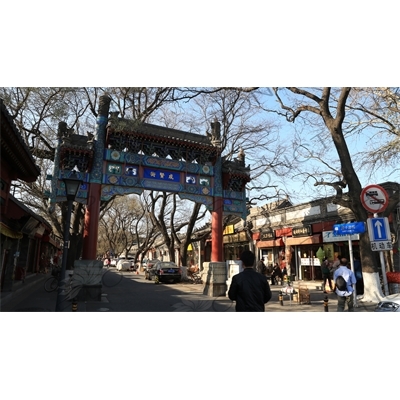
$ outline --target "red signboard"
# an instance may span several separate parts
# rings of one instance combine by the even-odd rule
[[[275,230],[275,236],[278,237],[288,236],[292,236],[292,228],[288,227],[284,228]]]

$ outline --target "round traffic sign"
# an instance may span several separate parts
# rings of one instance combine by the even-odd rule
[[[368,211],[375,213],[383,212],[387,208],[389,200],[389,196],[384,188],[378,185],[367,185],[362,191],[360,196],[361,202],[364,208]]]

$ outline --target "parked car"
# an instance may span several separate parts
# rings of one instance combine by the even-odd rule
[[[151,280],[154,278],[155,283],[157,284],[161,282],[170,282],[177,283],[181,281],[181,269],[174,262],[170,262],[158,261],[150,268],[146,269],[145,275],[145,279]]]
[[[152,260],[147,259],[144,267],[146,272],[147,270],[152,268],[156,263],[160,261],[161,260],[156,259],[152,259]]]
[[[394,294],[392,295],[386,296],[384,300],[380,302],[379,303],[375,309],[375,312],[400,312],[400,294]]]
[[[126,258],[127,257],[120,257],[116,265],[116,269],[119,271],[121,270],[132,271],[136,270],[136,268],[134,264],[134,258],[130,257]]]

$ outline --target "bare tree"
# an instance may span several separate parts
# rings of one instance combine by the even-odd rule
[[[163,239],[163,243],[168,249],[172,261],[176,261],[175,249],[179,247],[180,251],[181,263],[186,265],[187,257],[187,246],[191,243],[193,230],[196,222],[204,218],[206,210],[200,213],[201,205],[195,202],[193,206],[190,202],[177,200],[177,194],[171,194],[155,192],[150,192],[147,199],[151,218],[153,223],[157,228]]]
[[[360,196],[362,188],[357,172],[354,167],[349,149],[346,140],[344,129],[346,114],[346,106],[352,88],[342,88],[335,91],[328,87],[320,89],[311,90],[294,87],[283,89],[275,88],[274,91],[282,111],[273,110],[281,115],[285,115],[286,120],[294,123],[305,114],[311,114],[318,117],[323,126],[328,130],[332,142],[336,150],[339,163],[338,168],[330,168],[330,164],[325,166],[331,174],[320,174],[320,179],[316,179],[315,186],[328,186],[334,189],[336,194],[335,203],[352,210],[358,221],[366,221],[368,215],[360,201]],[[375,301],[383,296],[379,283],[378,270],[375,257],[371,249],[368,234],[361,234],[360,239],[360,246],[365,286],[364,301]],[[399,189],[393,193],[386,213],[390,213],[399,202]],[[284,101],[281,93],[286,90],[295,95],[292,100]]]
[[[368,138],[368,150],[363,153],[363,158],[364,166],[369,166],[371,171],[381,168],[392,167],[392,174],[400,175],[400,99],[400,88],[378,87],[380,88],[357,88],[352,91],[351,100],[348,105],[348,113],[352,114],[356,117],[353,126],[356,134],[364,133],[368,130],[371,133]]]
[[[0,88],[0,97],[2,97],[26,143],[30,148],[38,163],[41,167],[42,175],[37,181],[29,185],[22,182],[16,192],[16,196],[27,200],[27,204],[42,216],[51,222],[59,236],[63,237],[64,218],[66,214],[66,203],[57,204],[55,213],[49,212],[47,203],[50,185],[45,176],[52,174],[52,164],[57,144],[58,122],[66,122],[69,128],[82,135],[95,132],[98,103],[101,95],[108,93],[112,96],[112,107],[124,115],[144,121],[149,118],[153,112],[166,103],[176,101],[173,97],[174,88],[17,88],[9,88]],[[85,206],[75,206],[73,220],[77,222],[72,225],[71,240],[72,244],[82,233]],[[78,252],[73,256],[79,257],[79,246],[71,246]],[[101,208],[105,207],[108,202],[103,202]]]
[[[103,254],[110,250],[117,254],[122,254],[135,253],[134,257],[136,262],[141,253],[147,252],[151,247],[159,235],[156,228],[152,223],[145,206],[142,202],[140,197],[133,195],[123,197],[119,196],[109,203],[106,210],[105,209],[99,221],[99,253]]]

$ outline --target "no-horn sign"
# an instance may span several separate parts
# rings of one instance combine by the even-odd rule
[[[367,185],[362,191],[360,196],[361,202],[364,208],[368,211],[375,213],[383,212],[387,208],[389,200],[389,197],[385,189],[378,185]]]

